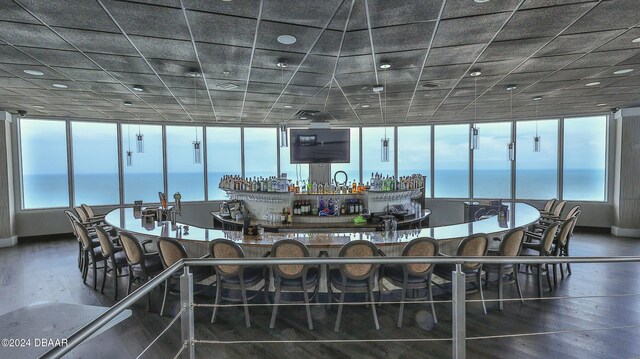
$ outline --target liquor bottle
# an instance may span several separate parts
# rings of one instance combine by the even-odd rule
[[[287,217],[286,216],[286,208],[283,208],[283,209],[280,216],[281,224],[284,225],[286,224]]]
[[[355,179],[352,184],[352,188],[351,189],[352,193],[356,193],[357,191],[357,185],[355,181]]]
[[[329,198],[328,205],[328,211],[330,215],[333,215],[334,213],[335,208],[334,207],[334,203],[332,198]]]
[[[293,192],[297,194],[300,193],[300,188],[299,181],[296,181]]]
[[[302,184],[301,189],[300,189],[302,194],[306,194],[307,192],[307,185],[305,180],[303,180]]]
[[[313,194],[317,194],[318,192],[318,185],[316,181],[314,180],[312,185],[312,189],[311,193]]]
[[[288,208],[287,211],[287,225],[289,225],[289,227],[292,223],[293,217],[292,218],[292,213],[290,208]]]
[[[318,204],[318,210],[319,212],[324,210],[325,207],[325,203],[322,197],[322,195],[319,199]]]

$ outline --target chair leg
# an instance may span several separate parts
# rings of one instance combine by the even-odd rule
[[[118,296],[118,272],[121,272],[121,269],[119,268],[118,267],[117,271],[114,269],[114,275],[113,274],[114,281],[114,301],[117,302]],[[114,267],[115,268],[117,268],[117,267],[114,262]]]
[[[481,299],[483,307],[483,310],[485,315],[487,314],[486,305],[485,305],[483,293],[481,279],[481,268],[478,269],[477,278],[477,285],[480,292]]]
[[[523,295],[522,292],[519,280],[519,264],[515,264],[514,266],[513,273],[515,280],[518,292],[520,298],[522,303],[524,303]]]
[[[400,307],[397,325],[398,328],[401,328],[402,324],[404,307],[405,302],[406,298],[406,283],[403,283],[403,286],[401,290],[401,296]]]
[[[214,323],[215,321],[216,316],[221,296],[222,288],[222,282],[219,280],[217,280],[216,289],[216,297],[214,303],[214,307],[211,319],[211,323]]]
[[[340,299],[339,299],[337,315],[334,331],[337,332],[339,331],[341,317],[342,313],[343,305],[345,298],[345,293],[343,289],[340,294]]]
[[[167,278],[164,282],[164,291],[162,303],[161,307],[160,316],[163,316],[165,306],[169,288],[169,281]]]
[[[500,265],[500,267],[498,271],[498,282],[499,302],[499,309],[502,310],[503,310],[503,276],[502,265]]]
[[[249,310],[246,292],[246,288],[242,282],[241,283],[241,293],[243,301],[244,307],[245,319],[246,327],[249,328],[251,327],[250,322]]]
[[[127,296],[130,294],[132,285],[133,278],[134,274],[133,269],[130,265],[128,268],[129,274],[128,279]]]
[[[96,290],[97,288],[97,268],[95,260],[95,258],[92,258],[92,263],[93,281],[93,289]]]
[[[553,274],[553,282],[554,288],[557,288],[557,264],[553,263],[555,264],[552,264]]]
[[[377,313],[375,305],[375,300],[373,294],[373,283],[369,282],[371,283],[368,283],[368,287],[369,297],[370,297],[372,302],[371,305],[372,310],[375,324],[377,330],[381,329],[380,328],[378,320]]]
[[[83,284],[86,284],[86,280],[88,275],[88,253],[85,251],[84,250],[83,257],[83,269],[82,274],[83,280]]]
[[[303,292],[303,297],[305,302],[305,306],[307,317],[308,322],[309,330],[313,330],[313,325],[308,295],[308,289],[305,280],[307,279],[303,278],[303,281],[302,285],[304,293]]]
[[[564,256],[569,257],[569,244],[567,243],[564,249]],[[571,264],[569,263],[567,263],[567,275],[571,275],[572,274],[571,269]]]
[[[539,298],[542,298],[543,297],[542,286],[542,264],[537,264],[537,272],[536,277],[537,275],[538,288],[538,292]]]
[[[108,268],[107,263],[107,259],[105,258],[103,262],[103,275],[101,289],[101,293],[104,293],[104,289],[107,275]]]
[[[277,280],[275,283],[276,287],[275,289],[274,306],[273,305],[271,320],[270,325],[270,329],[274,329],[277,315],[279,307],[281,294],[281,288],[280,284]],[[306,300],[306,295],[305,298]]]
[[[547,281],[549,288],[549,292],[553,291],[552,290],[552,286],[551,279],[549,271],[549,264],[545,264],[546,271],[546,275]]]
[[[434,302],[433,301],[432,288],[431,279],[429,276],[427,286],[428,294],[430,302],[434,324],[437,324],[437,319]]]

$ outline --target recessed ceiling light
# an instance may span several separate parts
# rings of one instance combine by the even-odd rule
[[[38,109],[44,109],[45,107],[41,105],[34,105],[31,107]]]
[[[281,35],[277,37],[277,41],[282,44],[289,45],[294,44],[297,40],[294,36],[284,34],[286,35]]]
[[[423,113],[419,113],[418,116],[423,116]]]
[[[513,91],[518,87],[515,85],[507,85],[506,88],[507,91]]]
[[[124,105],[126,106],[130,106],[133,104],[129,101],[124,101]]]
[[[623,70],[617,70],[612,73],[616,75],[629,73],[634,71],[634,69],[621,69]]]
[[[286,109],[291,109],[292,107],[292,105],[284,105],[283,107]]]
[[[375,93],[379,93],[383,91],[384,90],[384,86],[382,85],[376,85],[372,87],[373,92]]]
[[[134,85],[132,88],[134,91],[139,92],[144,92],[144,88],[142,86],[138,85]]]
[[[197,78],[202,76],[201,72],[197,70],[193,70],[187,73],[187,75],[191,77]]]
[[[381,65],[380,63],[380,68],[383,69],[388,69],[392,66],[388,63],[382,63]]]
[[[485,3],[491,1],[489,0],[473,0],[477,3]]]
[[[595,82],[591,82],[584,85],[588,87],[600,85],[601,83],[602,82],[597,82],[597,81]]]
[[[238,88],[238,85],[237,85],[233,83],[225,83],[221,84],[218,84],[217,87],[225,90],[229,90],[233,89]]]
[[[534,101],[538,101],[542,100],[542,97],[540,96],[536,96],[531,99]]]
[[[470,76],[475,77],[479,76],[481,75],[481,71],[477,70],[473,70],[470,74]]]
[[[640,43],[640,37],[636,38],[631,41],[634,43]]]
[[[286,60],[280,60],[276,65],[278,66],[276,67],[283,68],[288,68],[288,61]]]
[[[23,70],[24,73],[35,76],[43,76],[44,74],[44,73],[40,71],[27,69],[28,70]]]
[[[363,104],[359,107],[364,108],[370,108],[370,105],[368,104]]]
[[[231,73],[229,71],[223,71],[223,75],[227,76]]]
[[[55,88],[63,89],[67,89],[68,87],[67,85],[55,83],[51,85]]]
[[[433,82],[426,82],[421,85],[421,86],[425,88],[434,88],[442,86],[439,84],[441,83]]]
[[[594,106],[598,107],[602,107],[607,106],[607,103],[599,103]]]

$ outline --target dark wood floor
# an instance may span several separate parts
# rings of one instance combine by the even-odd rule
[[[551,295],[576,297],[609,295],[613,296],[505,303],[505,311],[499,311],[496,302],[487,303],[489,314],[483,315],[480,303],[469,303],[467,310],[467,334],[469,338],[527,333],[554,332],[554,334],[485,339],[468,339],[467,344],[468,358],[640,358],[640,296],[627,294],[640,293],[640,264],[619,264],[573,265],[573,275],[561,282]],[[264,340],[277,342],[257,344],[236,343],[196,345],[198,357],[233,358],[450,358],[451,345],[449,341],[389,341],[400,339],[445,339],[451,337],[451,305],[439,302],[436,306],[438,324],[434,326],[426,306],[422,304],[407,305],[403,329],[396,328],[398,304],[383,305],[379,310],[381,330],[375,330],[370,308],[359,306],[345,307],[340,333],[333,333],[336,312],[319,305],[313,309],[315,329],[308,331],[303,307],[286,307],[281,309],[275,330],[269,329],[270,307],[251,307],[252,328],[246,330],[241,307],[222,308],[216,325],[209,324],[211,308],[196,308],[196,339],[231,342]],[[111,306],[113,289],[109,281],[104,295],[83,284],[76,263],[77,243],[72,239],[18,245],[0,250],[0,315],[30,304],[45,302],[61,302]],[[133,317],[85,343],[69,356],[75,358],[134,358],[171,321],[171,317],[177,310],[177,297],[171,297],[168,314],[163,317],[158,316],[161,293],[156,290],[149,313],[144,300],[134,307]],[[640,240],[600,234],[577,233],[572,243],[572,255],[599,256],[640,255]],[[163,337],[144,357],[149,358],[171,358],[180,346],[179,321]],[[533,277],[521,275],[525,297],[536,297],[536,289]],[[287,341],[346,340],[352,342],[310,343],[287,343]],[[485,294],[487,299],[497,299],[497,287],[491,284]],[[510,298],[516,297],[515,287],[508,285],[504,294]],[[198,303],[210,303],[212,299],[205,295],[195,297]],[[390,293],[385,300],[397,299],[398,293]],[[447,300],[450,296],[440,295],[436,300]],[[476,293],[468,299],[480,299]],[[619,328],[606,330],[595,330],[601,328]]]

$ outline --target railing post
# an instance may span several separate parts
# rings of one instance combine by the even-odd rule
[[[180,303],[183,310],[181,317],[181,330],[183,346],[187,346],[183,352],[183,357],[191,359],[195,359],[194,332],[193,293],[193,276],[189,271],[189,267],[184,265],[184,272],[180,279]]]
[[[452,358],[457,359],[466,359],[466,287],[465,274],[462,270],[462,264],[456,262],[456,270],[452,274],[452,349]]]

